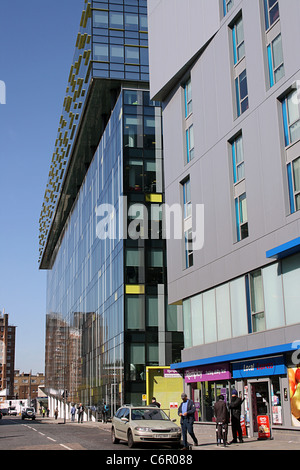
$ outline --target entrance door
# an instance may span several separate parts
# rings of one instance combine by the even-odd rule
[[[258,434],[258,427],[257,416],[263,416],[268,415],[270,420],[270,393],[269,386],[270,388],[269,379],[265,380],[249,381],[251,389],[250,392],[250,421],[251,419],[250,426],[251,434],[254,435]]]

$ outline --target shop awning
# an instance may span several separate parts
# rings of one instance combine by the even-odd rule
[[[273,355],[280,354],[288,352],[292,352],[300,348],[300,341],[296,341],[296,342],[275,346],[245,351],[220,356],[216,356],[208,358],[204,358],[196,360],[179,363],[171,364],[170,368],[176,370],[189,368],[206,365],[220,363],[237,361],[241,360]]]
[[[266,252],[266,257],[269,258],[280,259],[294,254],[300,252],[300,237],[297,238],[281,245],[270,250]]]

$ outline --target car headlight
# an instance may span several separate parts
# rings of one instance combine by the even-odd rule
[[[172,428],[171,427],[170,432],[175,432],[179,433],[182,431],[178,428]]]
[[[152,432],[152,429],[148,427],[138,427],[134,429],[137,431],[140,432]]]

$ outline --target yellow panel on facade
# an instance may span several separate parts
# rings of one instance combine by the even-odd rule
[[[161,408],[169,415],[171,419],[176,419],[177,424],[181,423],[178,414],[178,408],[181,403],[181,394],[184,390],[184,381],[182,376],[175,371],[171,370],[169,366],[157,367],[146,367],[146,378],[147,404],[150,404],[152,397],[155,397],[157,401],[161,404]]]
[[[143,285],[126,285],[126,294],[145,294],[145,286]]]
[[[162,195],[160,194],[146,194],[146,202],[152,202],[161,203],[162,201]]]

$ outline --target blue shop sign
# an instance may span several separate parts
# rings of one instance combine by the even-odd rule
[[[232,364],[232,377],[237,379],[240,378],[246,378],[277,375],[286,374],[286,367],[284,363],[284,356],[273,356],[275,357],[261,358],[233,363]]]

